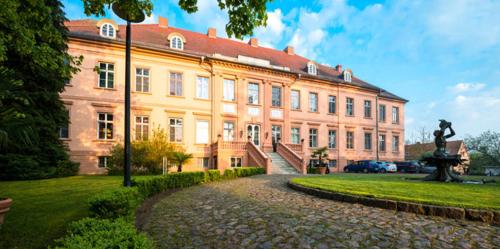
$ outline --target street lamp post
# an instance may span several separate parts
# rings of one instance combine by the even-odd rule
[[[130,10],[124,10],[119,2],[113,4],[112,8],[114,13],[121,18],[127,21],[126,32],[126,52],[125,75],[125,119],[124,132],[125,136],[124,147],[124,186],[129,187],[131,186],[131,169],[130,160],[131,156],[130,137],[130,70],[131,31],[131,22],[137,23],[142,22],[145,18],[143,11],[137,11],[134,15],[130,15]]]

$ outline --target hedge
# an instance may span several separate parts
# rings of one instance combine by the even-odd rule
[[[137,187],[140,193],[145,197],[150,197],[154,195],[162,192],[169,189],[189,187],[195,185],[199,184],[205,181],[205,172],[181,172],[179,173],[174,173],[168,174],[164,176],[156,176],[148,178],[137,180],[133,180],[132,185]]]
[[[255,175],[260,174],[265,174],[265,170],[264,168],[256,167],[244,167],[242,168],[235,168],[234,171],[237,177],[243,177]]]
[[[137,188],[120,188],[118,189],[102,193],[90,198],[89,202],[90,206],[89,208],[91,217],[104,218],[102,219],[113,218],[118,218],[124,216],[131,216],[136,207],[139,206],[143,199],[143,197]]]
[[[69,230],[68,229],[69,235],[58,241],[56,248],[61,249],[65,248],[70,249],[82,249],[105,248],[116,248],[139,249],[154,249],[154,244],[145,234],[137,232],[133,224],[123,219],[116,219],[112,220],[108,219],[84,218],[84,219],[71,223]]]
[[[205,175],[205,182],[213,182],[222,180],[222,178],[221,174],[219,170],[208,170]]]

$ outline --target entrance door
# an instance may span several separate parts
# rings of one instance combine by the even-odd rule
[[[250,138],[250,139],[256,146],[260,146],[260,125],[254,124],[249,124],[247,127],[247,133]]]
[[[277,125],[272,125],[272,141],[273,151],[276,152],[277,145],[278,143],[281,139],[281,126]]]

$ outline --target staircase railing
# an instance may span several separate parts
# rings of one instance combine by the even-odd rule
[[[285,145],[292,150],[299,155],[302,155],[303,153],[303,147],[302,149],[303,145],[301,144],[283,144]]]
[[[271,159],[256,146],[253,142],[249,141],[246,146],[249,159],[251,159],[258,165],[256,166],[262,167],[266,170],[266,174],[270,174],[271,168]]]
[[[299,172],[302,174],[307,174],[307,166],[305,160],[293,150],[280,142],[277,145],[277,153],[291,165]]]

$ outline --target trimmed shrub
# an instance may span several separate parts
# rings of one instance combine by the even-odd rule
[[[209,182],[220,181],[222,178],[221,174],[219,170],[208,170],[205,174],[205,182]]]
[[[308,167],[307,169],[307,173],[310,174],[320,174],[320,172],[319,168],[315,167]]]
[[[134,225],[122,219],[110,220],[106,219],[84,218],[84,219],[71,223],[70,227],[68,231],[69,235],[58,241],[58,246],[54,247],[57,249],[67,248],[68,249],[82,249],[105,248],[116,248],[139,249],[154,249],[154,244],[145,234],[136,232]]]
[[[93,197],[89,200],[90,207],[89,208],[91,217],[94,217],[106,219],[109,218],[116,218],[128,216],[133,215],[136,207],[141,203],[143,199],[137,188],[134,187],[128,188],[123,187],[116,190],[106,192],[97,195]]]
[[[234,171],[236,176],[239,177],[243,177],[255,175],[260,174],[265,174],[265,169],[260,167],[244,167],[242,168],[235,168]]]
[[[225,169],[224,174],[224,179],[233,179],[237,177],[235,171],[231,169]]]
[[[171,189],[187,187],[195,185],[202,183],[205,179],[205,172],[180,172],[178,173],[174,173],[168,174],[164,176],[156,176],[148,178],[137,180],[133,180],[133,185],[137,187],[140,193],[145,197],[149,197],[162,192],[166,190]]]

